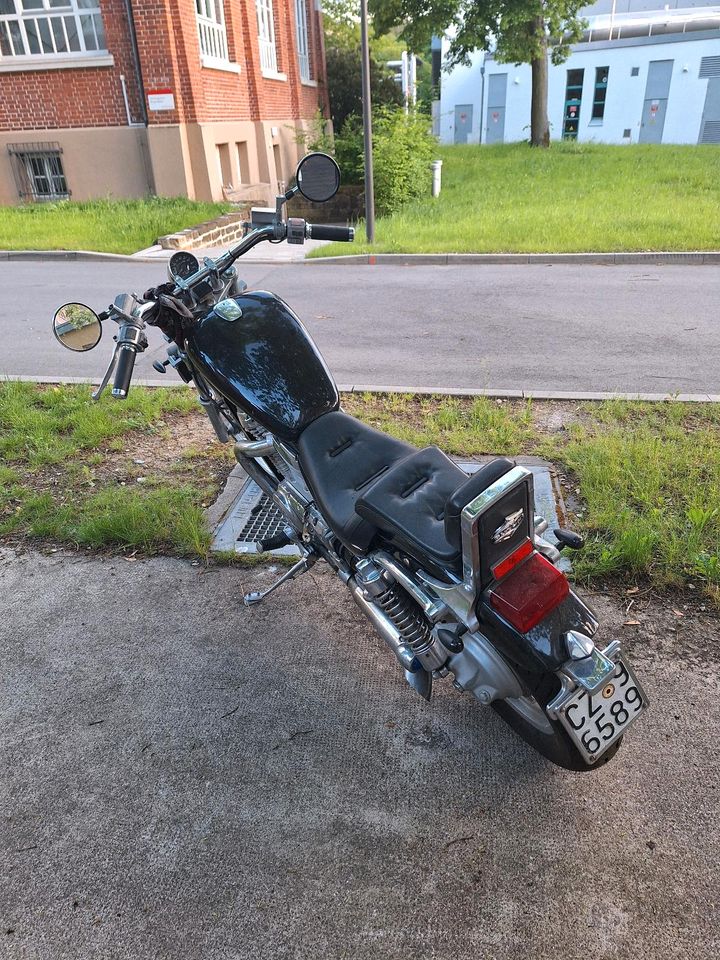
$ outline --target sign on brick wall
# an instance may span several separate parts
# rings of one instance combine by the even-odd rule
[[[171,88],[156,88],[147,91],[148,108],[152,111],[175,110],[174,94]]]

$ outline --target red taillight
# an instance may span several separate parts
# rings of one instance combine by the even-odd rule
[[[510,571],[533,552],[533,545],[529,539],[523,542],[516,550],[503,560],[495,565],[492,569],[492,574],[495,580],[499,580],[506,576]]]
[[[569,594],[569,584],[565,576],[540,554],[535,553],[498,584],[489,591],[489,599],[493,608],[521,633],[527,633],[535,626]]]

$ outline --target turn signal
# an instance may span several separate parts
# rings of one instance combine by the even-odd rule
[[[517,567],[498,584],[489,591],[489,600],[492,607],[520,633],[528,633],[569,595],[569,584],[565,576],[544,557],[540,553],[535,553]]]

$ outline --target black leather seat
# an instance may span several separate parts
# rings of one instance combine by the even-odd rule
[[[337,536],[349,546],[362,551],[366,550],[377,532],[375,525],[358,514],[354,508],[360,495],[396,463],[415,451],[414,447],[388,436],[341,412],[331,412],[317,419],[304,430],[298,441],[299,460],[312,492]]]
[[[422,564],[444,568],[460,566],[460,515],[462,507],[513,466],[511,462],[503,459],[492,462],[470,477],[435,446],[420,450],[386,435],[341,412],[334,412],[322,416],[307,427],[298,440],[299,460],[314,496],[337,536],[350,547],[364,552],[379,532]]]
[[[421,562],[425,562],[429,557],[436,565],[455,567],[460,562],[459,548],[448,541],[445,531],[445,513],[446,503],[456,489],[468,479],[467,475],[436,447],[431,446],[411,454],[394,465],[359,497],[356,506],[357,512],[381,530],[397,545]]]

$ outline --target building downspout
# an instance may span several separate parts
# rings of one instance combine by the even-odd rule
[[[147,135],[148,117],[145,88],[143,80],[137,36],[131,0],[124,0],[124,4],[127,18],[130,40],[132,58],[136,76],[140,104],[141,120],[144,131],[139,134],[140,151],[145,172],[149,193],[154,196],[156,191]]]
[[[138,43],[133,12],[131,4],[131,0],[124,0],[124,4],[126,12],[130,37],[132,57],[136,75],[140,100],[141,118],[144,126],[148,127],[148,117],[146,105],[146,98],[141,68]]]

